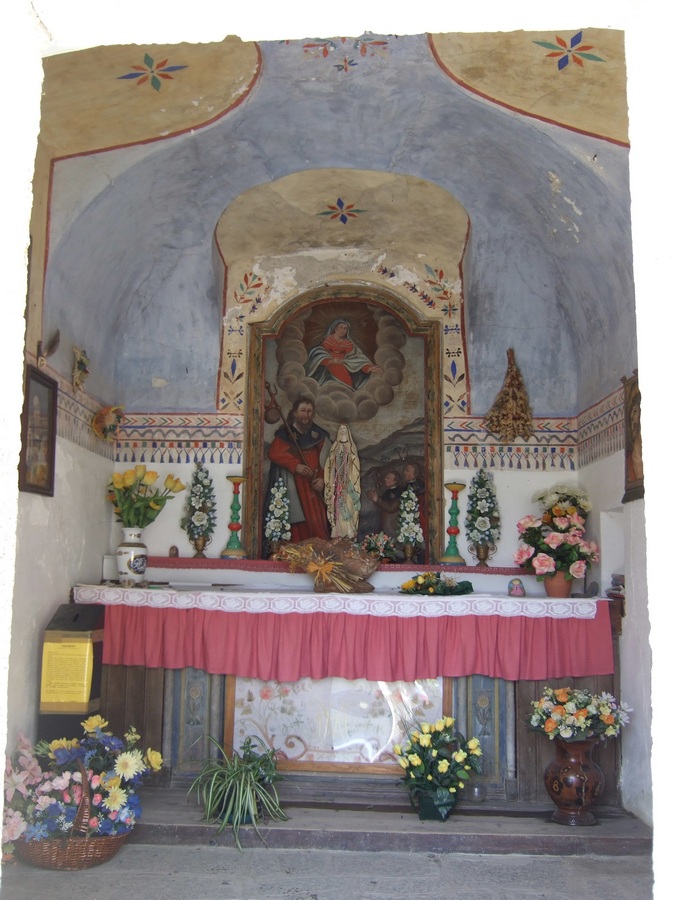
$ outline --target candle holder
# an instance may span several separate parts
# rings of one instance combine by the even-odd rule
[[[448,543],[445,552],[440,558],[440,562],[451,565],[465,565],[465,559],[459,554],[457,546],[457,535],[461,532],[458,526],[459,510],[457,498],[459,493],[466,487],[466,483],[453,482],[445,483],[445,488],[451,492],[452,497],[449,514],[449,526],[447,530],[449,537]]]
[[[240,487],[246,480],[246,476],[234,475],[227,475],[227,480],[231,482],[233,486],[233,496],[230,508],[230,522],[228,525],[231,534],[227,544],[220,554],[221,558],[238,558],[245,557],[246,553],[241,544],[239,534],[241,530],[240,516],[241,504],[239,499]]]

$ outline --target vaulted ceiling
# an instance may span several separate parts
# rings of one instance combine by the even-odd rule
[[[460,275],[473,413],[485,413],[502,383],[507,348],[514,347],[536,415],[572,415],[616,389],[637,364],[628,179],[627,111],[622,33],[603,29],[580,32],[393,36],[383,35],[254,44],[229,38],[218,44],[104,47],[46,59],[41,139],[38,152],[28,333],[29,350],[58,329],[63,337],[53,365],[68,375],[73,345],[86,348],[93,365],[87,388],[103,401],[123,403],[128,410],[215,410],[228,291],[247,274],[245,262],[266,259],[266,273],[280,302],[322,281],[351,279],[400,290],[445,267]],[[276,267],[269,251],[239,253],[272,230],[283,236],[285,250]],[[373,187],[389,177],[416,189],[375,192]],[[230,222],[230,242],[218,240],[218,222]],[[427,184],[428,215],[419,200]],[[356,177],[356,172],[372,172],[372,183]],[[443,215],[446,209],[462,210],[461,216]]]

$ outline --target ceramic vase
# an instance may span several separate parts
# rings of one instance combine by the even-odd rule
[[[142,539],[143,535],[142,529],[137,527],[122,528],[123,538],[117,549],[117,569],[119,581],[122,587],[132,587],[144,581],[147,562],[147,547]]]
[[[547,596],[555,598],[566,598],[571,595],[572,585],[572,580],[565,580],[565,576],[562,571],[558,571],[551,577],[544,578],[544,586]]]
[[[596,819],[589,807],[598,799],[604,787],[604,774],[592,757],[593,750],[599,739],[593,738],[577,741],[568,741],[555,737],[556,755],[544,772],[544,780],[546,789],[557,808],[550,819],[554,822],[572,826],[596,825]]]

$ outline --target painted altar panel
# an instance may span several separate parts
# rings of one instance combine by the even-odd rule
[[[363,766],[372,772],[385,765],[388,772],[395,763],[392,746],[406,741],[405,723],[413,720],[434,721],[442,715],[443,699],[443,679],[420,680],[413,683],[397,682],[371,682],[361,679],[353,681],[337,678],[314,680],[306,678],[294,683],[265,682],[255,679],[237,678],[232,709],[227,711],[227,728],[232,728],[232,745],[239,748],[247,735],[256,734],[280,751],[281,767],[314,770],[348,765],[352,769]]]
[[[357,508],[352,524],[357,540],[382,530],[395,540],[398,516],[388,498],[385,510],[382,497],[396,494],[396,500],[409,484],[418,496],[425,545],[419,554],[419,563],[434,557],[443,525],[441,474],[442,455],[432,453],[441,443],[439,393],[440,345],[437,323],[417,321],[400,301],[380,291],[340,287],[296,301],[284,314],[252,327],[248,387],[248,417],[251,423],[245,456],[250,516],[247,526],[247,545],[253,556],[266,558],[270,551],[264,531],[271,485],[284,478],[291,500],[291,521],[309,521],[311,532],[294,535],[294,541],[309,537],[339,536],[328,522],[327,532],[320,533],[318,514],[310,511],[310,501],[304,497],[300,476],[292,471],[283,451],[299,456],[289,437],[289,427],[298,421],[293,404],[307,397],[313,406],[312,428],[324,439],[321,447],[317,444],[319,456],[307,469],[321,474],[341,426],[346,426],[360,466]],[[327,489],[315,485],[312,478],[312,490],[330,509],[332,488],[327,478]]]

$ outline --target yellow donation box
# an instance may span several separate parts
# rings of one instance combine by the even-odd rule
[[[42,655],[40,715],[88,715],[98,710],[100,706],[104,607],[94,604],[65,604],[60,606],[45,630]]]

